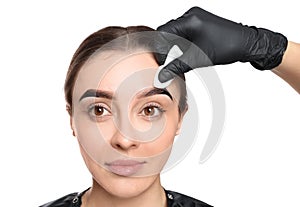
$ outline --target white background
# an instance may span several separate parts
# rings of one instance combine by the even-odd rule
[[[83,39],[93,32],[105,26],[116,25],[124,26],[133,25],[146,25],[155,28],[169,20],[180,16],[192,6],[199,6],[218,15],[244,24],[267,28],[284,34],[291,40],[300,42],[299,11],[297,1],[289,0],[281,1],[277,0],[271,1],[252,0],[244,1],[222,0],[192,0],[128,1],[34,1],[8,1],[0,3],[0,48],[1,54],[0,92],[1,98],[0,109],[1,137],[0,154],[1,167],[0,188],[1,206],[37,206],[69,193],[86,189],[91,183],[90,175],[81,158],[76,140],[71,134],[68,117],[66,112],[63,91],[64,78],[73,53]],[[203,164],[198,163],[210,118],[204,119],[209,113],[209,104],[205,105],[205,89],[202,96],[196,97],[203,106],[199,111],[201,123],[199,139],[183,162],[161,176],[165,188],[183,193],[197,198],[215,206],[299,206],[300,184],[300,138],[299,134],[300,112],[300,102],[299,95],[283,81],[271,72],[261,72],[254,69],[248,64],[235,63],[230,65],[215,67],[222,82],[226,100],[226,122],[221,142],[212,157]],[[190,81],[194,89],[201,88],[202,83]]]

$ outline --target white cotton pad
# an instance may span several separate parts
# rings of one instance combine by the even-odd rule
[[[174,45],[170,50],[168,54],[164,64],[159,67],[155,75],[153,85],[157,88],[167,88],[165,87],[169,86],[173,79],[167,81],[162,83],[159,81],[158,76],[159,72],[168,64],[174,60],[182,55],[183,53],[177,45]]]

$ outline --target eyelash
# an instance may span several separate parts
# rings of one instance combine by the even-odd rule
[[[140,113],[143,116],[147,119],[150,120],[154,120],[152,119],[159,118],[165,111],[166,113],[166,110],[162,108],[159,104],[152,102],[153,103],[149,103],[144,106]],[[158,110],[160,114],[155,116],[151,116],[153,117],[145,115],[142,114],[146,108],[149,108],[152,107]]]
[[[95,114],[95,107],[97,107],[101,108],[106,111],[110,114],[111,114],[111,111],[107,109],[108,108],[104,105],[99,103],[95,103],[97,104],[92,104],[92,105],[88,107],[88,113],[93,117],[91,118],[96,118],[97,120],[102,119],[103,119],[108,116],[110,115],[105,114],[107,115],[100,115],[100,116]]]
[[[145,105],[139,113],[142,116],[146,118],[144,119],[150,120],[150,121],[156,118],[159,118],[166,110],[162,108],[159,104],[153,102]],[[97,107],[101,108],[106,111],[107,111],[107,113],[111,114],[111,111],[107,109],[107,108],[105,105],[99,103],[93,104],[88,107],[88,112],[92,118],[97,119],[97,121],[104,121],[105,117],[111,116],[107,114],[105,115],[96,115],[94,109],[95,111],[95,107]],[[144,114],[143,113],[146,108],[149,108],[152,107],[158,110],[160,114],[158,115],[152,116],[148,116]]]

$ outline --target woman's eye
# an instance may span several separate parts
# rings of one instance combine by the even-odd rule
[[[105,116],[110,114],[110,112],[104,107],[100,105],[95,105],[91,107],[89,112],[94,116],[100,117]]]
[[[152,117],[156,117],[161,115],[163,112],[164,111],[160,108],[156,106],[149,106],[145,107],[142,111],[142,115],[150,118]]]

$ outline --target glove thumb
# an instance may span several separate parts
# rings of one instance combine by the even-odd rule
[[[158,78],[161,83],[165,82],[175,77],[175,76],[179,76],[182,77],[184,73],[196,68],[203,67],[212,66],[213,64],[212,62],[204,52],[196,46],[195,45],[191,45],[180,57],[175,59],[168,64],[162,69],[158,75]]]
[[[158,77],[159,81],[162,83],[163,83],[176,77],[177,76],[178,76],[182,77],[185,72],[187,72],[193,68],[190,67],[178,58],[172,61],[168,64],[159,72]]]

